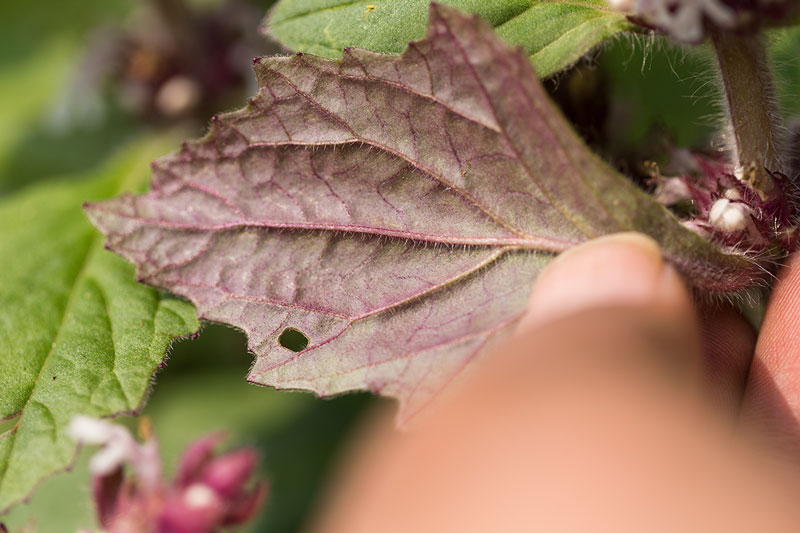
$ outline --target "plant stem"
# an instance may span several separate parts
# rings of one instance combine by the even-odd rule
[[[775,171],[783,171],[777,122],[779,117],[771,73],[767,61],[765,45],[760,35],[737,35],[729,32],[717,31],[712,34],[712,41],[721,77],[725,110],[728,118],[735,166],[743,172],[745,178],[765,199],[773,197],[777,190],[772,179],[764,169]]]

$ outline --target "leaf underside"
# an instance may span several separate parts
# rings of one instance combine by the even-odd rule
[[[27,496],[41,479],[71,464],[77,445],[62,431],[75,413],[103,416],[136,410],[141,403],[155,369],[173,338],[197,330],[198,324],[191,305],[135,282],[131,266],[102,248],[102,241],[80,211],[81,200],[106,198],[120,193],[124,186],[143,181],[146,161],[165,146],[155,142],[115,161],[93,177],[58,181],[26,190],[0,202],[0,391],[0,421],[5,421],[0,434],[0,513]]]
[[[112,249],[134,262],[142,281],[186,297],[196,304],[200,317],[242,328],[257,359],[247,379],[280,388],[306,389],[325,395],[364,388],[400,399],[402,419],[417,411],[470,363],[504,337],[524,309],[534,279],[555,254],[598,235],[627,230],[641,230],[659,240],[666,254],[698,287],[710,291],[736,290],[752,281],[756,269],[743,257],[725,254],[682,227],[671,214],[597,158],[582,143],[546,97],[523,53],[508,48],[486,22],[446,7],[431,6],[428,35],[397,57],[348,48],[339,62],[303,54],[290,57],[262,58],[254,65],[261,89],[246,109],[216,118],[207,136],[156,162],[150,193],[87,206],[87,213]],[[308,340],[306,348],[282,343],[292,329]]]
[[[345,47],[357,47],[385,53],[401,53],[409,42],[424,35],[429,0],[284,0],[277,3],[262,27],[262,31],[293,50],[316,54],[324,57],[337,58]],[[446,0],[442,3],[479,15],[489,22],[508,44],[522,46],[539,77],[547,77],[569,67],[604,41],[622,32],[638,30],[624,15],[611,9],[604,0]]]

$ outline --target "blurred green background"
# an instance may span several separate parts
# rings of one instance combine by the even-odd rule
[[[164,80],[149,79],[130,95],[130,80],[147,72],[146,53],[142,65],[131,59],[131,49],[143,47],[118,38],[134,28],[147,0],[75,0],[16,2],[4,0],[0,14],[0,199],[44,180],[77,180],[125,146],[145,136],[171,134],[177,139],[202,135],[211,113],[239,106],[254,89],[252,76],[227,81],[207,91],[212,95],[185,109],[160,108],[152,103]],[[229,445],[253,445],[261,451],[261,471],[271,484],[268,505],[247,531],[290,532],[299,530],[318,497],[337,454],[372,399],[365,395],[350,395],[324,401],[305,393],[279,392],[246,384],[244,377],[251,362],[242,333],[208,324],[198,338],[176,343],[143,412],[151,418],[169,471],[184,446],[198,436],[221,429],[230,433]],[[618,167],[636,176],[644,159],[662,160],[670,147],[707,147],[717,113],[707,54],[701,49],[676,49],[646,37],[611,42],[583,65],[546,83],[547,88],[585,139]],[[88,495],[87,457],[92,450],[84,450],[72,472],[46,480],[28,503],[0,518],[12,531],[33,523],[39,532],[66,531],[95,527]],[[244,33],[237,42],[209,43],[209,51],[227,47],[226,66],[249,72],[251,55],[279,53],[278,47],[253,34],[271,1],[228,2],[207,0],[187,2],[187,9],[224,19]],[[800,41],[793,32],[774,35],[775,65],[787,83],[779,90],[782,103],[792,115],[800,111],[796,89],[800,83],[795,57]],[[182,61],[202,66],[211,57],[200,49]],[[159,43],[151,43],[157,56]],[[128,62],[120,69],[119,57]]]

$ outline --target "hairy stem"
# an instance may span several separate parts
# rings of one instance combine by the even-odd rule
[[[773,180],[765,170],[783,171],[783,163],[780,151],[778,114],[771,72],[768,66],[764,42],[760,35],[748,36],[719,31],[712,34],[712,40],[721,78],[725,110],[728,118],[734,165],[742,171],[743,177],[766,199],[777,193]]]

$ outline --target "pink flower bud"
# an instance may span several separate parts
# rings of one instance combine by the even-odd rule
[[[245,485],[253,472],[256,460],[255,451],[243,449],[228,453],[211,461],[204,469],[200,481],[211,488],[224,499],[234,499],[243,493]]]
[[[200,476],[202,470],[211,459],[213,454],[213,449],[225,439],[224,433],[215,433],[200,438],[191,443],[183,452],[178,470],[176,483],[182,486],[187,486]]]
[[[255,451],[243,448],[214,458],[213,449],[224,437],[219,433],[200,438],[188,446],[184,452],[174,482],[168,485],[162,479],[157,442],[150,437],[142,444],[138,443],[124,427],[84,417],[75,420],[70,431],[76,439],[88,443],[100,444],[104,447],[92,458],[92,494],[99,522],[106,533],[214,533],[227,526],[238,525],[252,518],[260,506],[266,493],[265,484],[257,483],[251,488],[250,479],[254,472],[257,458]],[[124,478],[124,464],[131,466],[131,476]]]
[[[113,520],[114,516],[118,514],[120,505],[120,497],[123,481],[123,473],[122,468],[119,468],[111,474],[105,475],[93,475],[91,479],[91,493],[99,523],[105,528],[109,528]]]
[[[237,501],[231,502],[226,515],[223,520],[222,525],[227,526],[239,525],[248,521],[256,514],[267,495],[267,486],[263,483],[258,483],[250,492],[241,496]]]
[[[254,472],[257,458],[253,449],[241,449],[213,458],[213,447],[223,439],[222,434],[214,434],[199,439],[185,449],[182,457],[178,474],[172,491],[159,518],[159,533],[202,533],[216,531],[220,527],[240,524],[252,518],[260,506],[266,492],[264,484],[258,484],[252,489],[247,488]]]
[[[212,533],[217,530],[221,524],[225,514],[225,504],[209,489],[203,490],[202,485],[193,485],[185,490],[172,494],[166,501],[158,519],[157,533]]]

